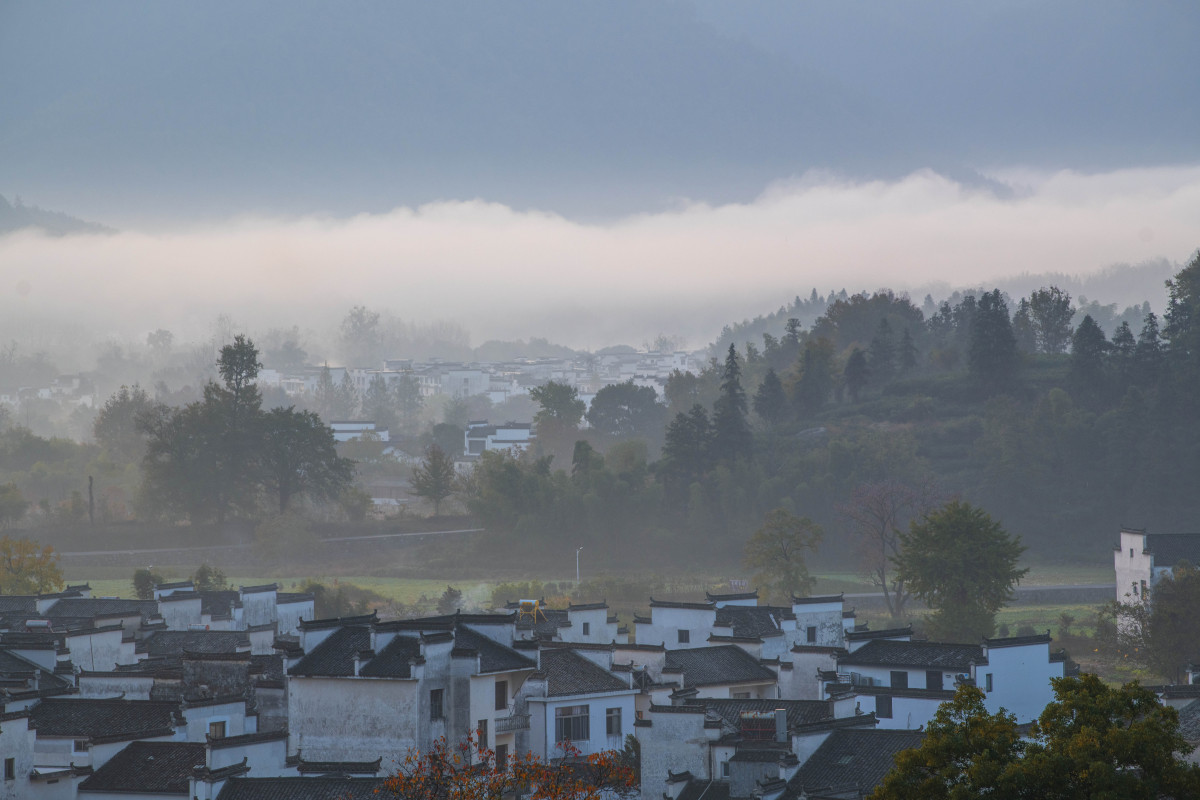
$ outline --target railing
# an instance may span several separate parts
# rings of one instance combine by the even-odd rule
[[[498,734],[530,729],[529,728],[530,716],[527,714],[514,714],[507,717],[497,718],[495,721],[495,729]]]

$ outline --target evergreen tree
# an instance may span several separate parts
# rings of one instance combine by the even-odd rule
[[[1011,387],[1015,380],[1019,361],[1019,355],[1006,306],[998,289],[981,295],[971,326],[970,346],[968,354],[969,372],[979,385],[989,392],[1002,391]]]
[[[853,403],[858,401],[860,393],[869,380],[870,372],[866,357],[860,349],[855,347],[849,357],[843,372],[844,383]]]
[[[801,361],[801,373],[795,389],[795,401],[801,415],[810,415],[819,412],[828,401],[833,388],[833,343],[824,338],[814,340],[810,338],[806,343]]]
[[[735,346],[731,344],[726,357],[721,385],[721,394],[714,405],[712,450],[717,459],[731,462],[741,458],[749,458],[753,443],[751,430],[747,418],[747,403],[745,393],[741,385],[741,370]]]
[[[881,383],[886,383],[894,375],[896,359],[896,348],[892,336],[891,327],[886,318],[880,320],[875,334],[871,341],[868,351],[868,362],[872,376]]]
[[[672,496],[677,500],[686,499],[688,488],[701,479],[708,469],[712,429],[707,412],[701,404],[695,404],[687,414],[679,412],[667,428],[659,472],[659,476]]]
[[[440,516],[440,504],[454,493],[457,483],[453,460],[437,445],[433,444],[427,447],[423,461],[413,469],[411,484],[415,494],[434,503],[434,516]]]
[[[1070,370],[1072,384],[1085,396],[1089,393],[1099,392],[1104,386],[1104,377],[1105,355],[1108,344],[1103,332],[1090,315],[1086,315],[1074,333],[1072,339]]]
[[[774,426],[781,421],[786,410],[787,400],[782,384],[773,368],[769,368],[754,397],[753,404],[755,413],[769,425]]]
[[[1137,344],[1134,351],[1134,374],[1139,384],[1145,388],[1154,388],[1161,378],[1164,358],[1163,347],[1160,336],[1157,316],[1152,312],[1145,316],[1143,328],[1139,334]]]
[[[397,421],[397,415],[395,405],[395,394],[382,374],[374,374],[371,379],[364,394],[362,404],[364,416],[369,420],[375,422],[377,429],[385,429],[394,432]]]
[[[338,404],[336,414],[339,419],[352,420],[358,417],[361,404],[359,394],[348,369],[343,374],[336,395]]]
[[[1012,323],[1014,335],[1016,339],[1018,349],[1023,353],[1036,353],[1038,348],[1037,331],[1033,319],[1029,299],[1023,298],[1018,303],[1017,310],[1013,317]]]
[[[1042,352],[1049,354],[1059,354],[1065,351],[1071,340],[1071,321],[1075,312],[1070,295],[1057,287],[1052,286],[1035,291],[1030,297],[1029,308],[1037,335],[1038,345]]]
[[[336,418],[339,403],[337,386],[332,379],[332,373],[327,365],[323,365],[319,373],[314,390],[314,404],[319,415],[327,422]]]
[[[1114,333],[1109,348],[1112,358],[1115,376],[1119,387],[1122,391],[1128,386],[1132,378],[1133,363],[1136,346],[1136,340],[1128,323],[1123,320]]]
[[[906,326],[900,343],[898,355],[900,372],[906,374],[916,368],[918,361],[917,359],[918,351],[912,337],[910,328]]]

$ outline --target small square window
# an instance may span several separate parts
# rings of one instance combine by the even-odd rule
[[[908,688],[908,672],[903,670],[899,671],[890,671],[890,686],[896,688]]]
[[[208,737],[211,739],[218,739],[226,737],[226,721],[216,721],[209,724]]]
[[[508,702],[508,686],[506,680],[498,680],[495,684],[495,710],[500,711],[507,710]]]
[[[678,643],[683,644],[690,643],[690,630],[678,630]]]
[[[876,716],[879,718],[891,719],[893,715],[892,696],[880,695],[876,697]]]
[[[621,717],[621,708],[606,708],[606,736],[620,736],[622,732]]]
[[[87,752],[88,748],[88,740],[74,740],[73,744],[73,748],[74,752],[78,753],[82,753]]]
[[[817,640],[817,630],[816,626],[808,626],[806,630],[806,639],[807,643],[815,643]]]

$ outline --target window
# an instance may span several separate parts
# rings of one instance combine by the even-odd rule
[[[890,686],[896,688],[908,688],[908,675],[907,671],[890,671]]]
[[[608,708],[606,711],[606,735],[611,736],[620,736],[622,732],[621,719],[621,708]]]
[[[1130,548],[1129,553],[1129,557],[1132,559],[1134,556],[1134,549],[1132,548]]]
[[[430,692],[430,720],[438,720],[443,718],[443,689],[432,689]]]
[[[806,641],[809,643],[815,643],[817,640],[817,630],[816,626],[808,626],[806,630]]]
[[[939,670],[930,670],[926,672],[926,688],[930,690],[943,690],[943,673]]]
[[[555,736],[556,742],[582,742],[590,739],[590,730],[589,709],[587,705],[559,707],[555,711]]]
[[[79,753],[83,753],[87,752],[88,746],[88,740],[74,740],[73,744],[73,748],[74,752]]]
[[[507,767],[508,745],[504,744],[496,746],[495,753],[495,761],[496,769],[503,772]]]
[[[690,643],[690,631],[686,630],[678,630],[678,643],[683,644]]]
[[[730,767],[728,761],[721,761],[721,773],[723,778],[728,778],[730,775]]]
[[[226,721],[215,721],[209,723],[208,736],[212,739],[217,739],[224,738],[226,734]]]
[[[892,697],[887,695],[880,695],[876,697],[876,717],[883,718],[889,719],[893,717]]]
[[[500,711],[506,710],[508,706],[508,692],[507,681],[496,681],[495,686],[495,710]]]
[[[990,693],[993,691],[994,687],[993,673],[985,673],[985,692]]]
[[[488,719],[480,719],[477,726],[478,746],[482,749],[488,749]]]
[[[15,780],[15,758],[6,758],[4,761],[4,780],[9,781]]]
[[[582,635],[587,636],[590,634],[590,622],[582,622]]]
[[[1135,596],[1139,595],[1138,594],[1138,585],[1136,581],[1131,584],[1132,588],[1132,594]]]
[[[750,699],[751,693],[747,691],[743,692],[732,692],[732,699]]]

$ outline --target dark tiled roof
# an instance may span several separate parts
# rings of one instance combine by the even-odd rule
[[[285,681],[285,672],[283,662],[283,658],[279,655],[251,655],[251,663],[262,670],[261,676],[263,680],[281,682]]]
[[[197,767],[203,767],[205,763],[205,744],[178,742],[132,742],[80,784],[79,792],[128,792],[187,795],[189,779]]]
[[[1163,567],[1173,566],[1181,561],[1186,561],[1195,566],[1200,566],[1200,533],[1178,533],[1174,534],[1146,534],[1146,549],[1154,554],[1154,566]]]
[[[377,792],[383,791],[385,778],[355,778],[324,776],[322,777],[230,778],[218,796],[218,800],[377,800]]]
[[[290,674],[308,676],[351,676],[353,672],[353,662],[355,654],[370,648],[370,630],[364,626],[341,627],[329,636],[291,668]]]
[[[872,666],[893,666],[923,668],[936,668],[961,672],[968,671],[971,663],[982,664],[988,663],[980,645],[901,641],[879,639],[868,642],[858,649],[838,659],[839,669],[843,665]]]
[[[196,653],[232,653],[248,650],[251,644],[246,633],[237,631],[209,631],[157,631],[147,636],[143,641],[146,652],[152,656],[165,656],[180,655],[185,652]]]
[[[32,614],[36,612],[36,602],[37,598],[34,596],[24,596],[14,595],[12,596],[0,596],[0,614],[4,615],[13,614]]]
[[[732,635],[736,637],[758,638],[780,634],[779,615],[777,610],[767,607],[724,606],[716,611],[715,627],[732,627]]]
[[[726,800],[730,800],[730,784],[726,781],[718,780],[714,781],[692,778],[679,794],[678,800]]]
[[[464,626],[459,626],[455,632],[455,649],[464,648],[478,652],[480,659],[480,669],[484,672],[498,672],[522,669],[534,669],[537,663],[513,649],[500,644],[484,635]]]
[[[108,616],[155,616],[158,612],[157,601],[151,601],[108,598],[80,598],[76,597],[57,600],[44,615],[51,618],[90,618],[103,615]]]
[[[398,635],[388,643],[386,647],[367,663],[360,668],[360,675],[371,677],[383,677],[402,678],[406,679],[411,677],[411,660],[420,656],[420,642],[418,638]]]
[[[32,709],[30,726],[37,729],[39,734],[50,736],[70,736],[76,738],[106,737],[139,734],[148,734],[175,727],[178,705],[172,702],[141,700],[72,698],[52,698],[43,700]]]
[[[985,637],[984,641],[989,648],[997,648],[1021,646],[1044,643],[1048,645],[1051,641],[1051,637],[1048,631],[1044,634],[1037,634],[1025,636],[997,638],[991,639]]]
[[[836,603],[842,602],[844,598],[843,594],[820,596],[812,596],[798,597],[793,595],[791,599],[794,605]]]
[[[1200,741],[1200,699],[1192,701],[1178,710],[1179,726],[1179,732],[1188,742],[1194,745]]]
[[[750,682],[775,682],[776,674],[739,647],[732,645],[721,645],[689,649],[667,651],[663,673],[683,673],[683,683],[684,687]]]
[[[823,790],[856,789],[860,792],[870,792],[893,767],[897,752],[920,746],[924,734],[918,731],[867,729],[839,729],[831,732],[829,736],[801,767],[797,774],[789,781],[784,798],[796,798],[802,790],[811,795],[818,794]]]
[[[759,592],[757,588],[755,590],[747,592],[729,593],[717,593],[705,592],[706,600],[710,602],[723,602],[745,600],[757,600],[759,596]]]
[[[681,609],[704,610],[715,610],[715,603],[709,602],[688,602],[678,601],[656,600],[651,596],[649,603],[651,608],[668,608]]]
[[[568,649],[544,650],[541,655],[541,671],[547,678],[547,695],[557,696],[628,690],[629,684],[585,657]]]
[[[912,626],[910,625],[903,628],[886,629],[876,630],[855,630],[846,632],[845,637],[848,641],[867,641],[875,639],[894,639],[902,637],[910,637],[912,634]]]
[[[281,604],[301,602],[315,600],[315,595],[311,592],[301,592],[297,593],[285,592],[277,592],[276,597],[277,604]]]
[[[200,592],[202,614],[213,615],[230,615],[231,606],[241,606],[241,594],[235,590],[212,590]]]
[[[831,706],[827,701],[807,700],[702,699],[693,702],[718,715],[726,723],[736,729],[740,729],[741,715],[746,712],[773,712],[777,709],[785,709],[789,728],[824,721],[832,718]]]
[[[67,689],[71,683],[50,671],[46,670],[39,665],[5,649],[0,648],[0,676],[12,676],[24,673],[28,674],[37,672],[39,691]]]

